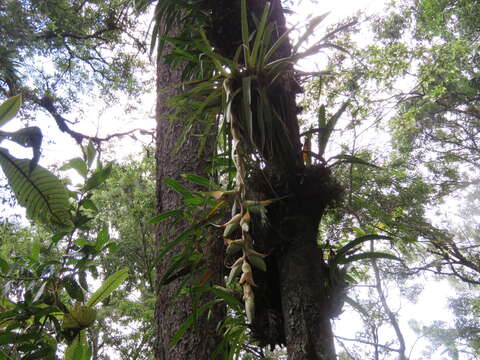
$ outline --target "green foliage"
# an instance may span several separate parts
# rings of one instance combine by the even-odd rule
[[[56,0],[34,1],[10,1],[1,4],[0,21],[2,28],[0,54],[2,64],[0,68],[0,88],[3,94],[15,94],[21,89],[28,99],[38,104],[43,97],[59,102],[59,107],[65,110],[75,105],[77,93],[101,88],[102,96],[112,99],[116,90],[125,90],[135,94],[141,91],[139,80],[133,77],[134,70],[144,65],[133,52],[145,50],[141,37],[136,35],[134,30],[139,24],[129,1],[115,0],[107,3],[96,0],[79,1],[75,0]],[[48,61],[49,67],[43,66]]]
[[[92,307],[96,305],[100,302],[107,298],[113,291],[117,289],[120,284],[128,277],[128,270],[129,269],[125,268],[121,270],[110,276],[104,281],[102,285],[96,292],[91,295],[90,299],[86,302],[85,306]]]
[[[78,360],[76,359],[86,360],[90,359],[91,351],[86,339],[85,329],[91,327],[96,320],[97,312],[93,307],[108,297],[128,276],[128,269],[125,268],[106,278],[98,290],[93,293],[88,301],[83,305],[77,305],[66,312],[63,317],[62,331],[69,345],[65,351],[65,360]],[[83,295],[81,300],[71,295],[67,287],[67,291],[73,298],[83,302]],[[78,291],[82,291],[78,284]]]
[[[54,358],[59,343],[68,342],[65,359],[89,359],[93,342],[100,339],[129,358],[146,358],[144,345],[152,342],[154,284],[180,279],[186,286],[175,296],[190,295],[196,305],[206,292],[213,292],[218,298],[193,310],[171,341],[175,343],[198,325],[200,317],[221,301],[229,306],[230,314],[218,327],[224,338],[217,351],[230,359],[243,356],[243,344],[251,340],[242,307],[242,288],[234,280],[243,273],[243,286],[250,271],[242,269],[244,263],[269,271],[262,255],[246,245],[249,222],[246,212],[266,218],[267,205],[247,203],[243,180],[254,169],[264,169],[287,148],[283,105],[272,106],[271,95],[297,60],[331,47],[341,50],[348,46],[356,61],[347,61],[343,53],[332,57],[329,71],[335,71],[335,77],[321,76],[310,86],[315,98],[304,101],[317,116],[318,127],[307,134],[318,134],[318,161],[325,163],[346,186],[344,205],[329,210],[322,224],[320,245],[328,262],[330,289],[339,284],[350,286],[369,279],[369,260],[387,259],[392,273],[401,278],[406,266],[417,262],[420,251],[434,266],[461,265],[468,269],[455,272],[474,284],[478,274],[475,231],[464,226],[462,246],[426,221],[426,208],[444,195],[476,179],[478,164],[478,8],[477,1],[435,1],[401,2],[397,10],[375,22],[376,43],[357,50],[347,36],[332,42],[332,32],[305,50],[304,45],[327,14],[312,18],[288,57],[276,58],[277,51],[288,39],[289,31],[276,39],[276,27],[268,21],[269,5],[254,18],[242,0],[241,22],[242,42],[232,59],[219,54],[207,39],[208,14],[202,1],[157,1],[151,50],[158,41],[160,50],[171,47],[171,53],[160,53],[171,66],[185,65],[183,94],[171,100],[180,109],[171,121],[184,121],[184,131],[177,146],[189,135],[195,121],[205,122],[202,144],[212,139],[206,135],[218,131],[217,148],[212,167],[216,182],[193,174],[182,174],[183,179],[206,190],[199,192],[171,178],[161,181],[183,197],[184,207],[154,216],[154,175],[152,158],[123,165],[110,164],[93,166],[96,155],[92,142],[83,148],[84,157],[71,159],[60,170],[74,169],[83,179],[78,191],[70,191],[59,178],[38,165],[42,135],[38,128],[25,128],[13,133],[0,132],[1,141],[10,140],[33,149],[33,160],[15,159],[3,147],[0,151],[0,162],[20,203],[25,205],[31,218],[47,226],[27,229],[15,224],[2,224],[0,251],[0,282],[4,289],[0,299],[0,356],[23,358]],[[94,81],[115,80],[109,92],[121,87],[136,91],[129,71],[137,62],[128,55],[115,52],[109,68],[95,52],[101,45],[121,43],[112,21],[121,18],[120,27],[132,28],[134,22],[122,17],[128,2],[68,1],[49,0],[42,2],[9,2],[0,14],[0,21],[6,30],[0,36],[11,49],[0,48],[0,85],[6,94],[27,83],[27,62],[57,51],[53,67],[74,77],[55,80],[56,90],[89,89]],[[225,216],[227,205],[233,208],[232,218],[240,213],[241,220],[224,227],[242,229],[242,239],[226,239],[228,255],[241,252],[244,261],[233,265],[225,288],[209,284],[211,273],[199,250],[211,224]],[[464,297],[456,305],[458,319],[473,326],[452,328],[438,323],[419,332],[436,344],[444,344],[450,357],[458,357],[458,337],[466,340],[478,353],[477,299]],[[372,298],[366,304],[352,297],[346,299],[376,331],[386,320],[385,310]],[[162,221],[175,226],[181,221],[188,222],[183,232],[154,253],[152,225]],[[392,92],[399,105],[389,124],[367,124],[370,115],[385,120],[374,94],[382,89]],[[394,153],[384,132],[385,143],[369,147],[356,144],[366,137],[365,130],[388,125],[392,133]],[[0,104],[0,126],[10,120],[20,108],[20,95]],[[169,266],[161,279],[155,279],[154,268],[158,258],[166,257],[181,243],[183,252],[169,258]],[[109,320],[125,325],[138,320],[140,325],[130,337],[113,330]],[[400,94],[394,93],[396,80],[413,73],[414,88]],[[95,294],[88,296],[87,279],[99,277],[98,268],[107,279]],[[55,98],[46,81],[33,98]],[[322,158],[335,142],[342,145],[327,162]],[[354,135],[353,145],[338,140],[338,133]],[[379,251],[363,249],[366,242],[379,243]],[[118,297],[108,296],[125,279]],[[140,292],[139,301],[128,298],[134,288]],[[151,1],[136,0],[137,8],[144,9]],[[125,266],[131,269],[132,276],[127,277]],[[103,303],[95,312],[90,307]],[[249,322],[252,311],[246,308]],[[190,24],[177,30],[179,24]],[[62,104],[68,109],[68,99]]]
[[[0,164],[20,204],[27,207],[27,215],[33,219],[37,219],[41,221],[45,224],[52,224],[57,227],[69,229],[73,226],[69,211],[70,205],[67,192],[60,180],[51,173],[38,165],[30,174],[30,160],[22,160],[16,159],[10,155],[6,149],[0,149]]]
[[[101,351],[100,357],[107,356],[109,351],[114,351],[119,356],[130,359],[152,359],[151,351],[154,342],[155,330],[151,325],[154,321],[155,291],[156,280],[154,226],[149,223],[155,213],[155,163],[149,148],[139,157],[133,157],[121,164],[113,164],[111,172],[104,186],[93,191],[91,199],[97,209],[89,209],[89,213],[93,212],[97,215],[91,226],[95,231],[85,234],[85,239],[79,245],[89,245],[89,249],[103,248],[97,258],[98,267],[106,276],[114,273],[125,267],[130,269],[129,276],[124,282],[121,289],[116,291],[115,296],[111,296],[104,300],[105,307],[98,310],[99,319],[89,331],[98,343],[105,344]],[[129,332],[122,331],[128,327]]]
[[[0,104],[0,126],[4,125],[10,120],[17,115],[17,114],[20,109],[21,104],[21,100],[22,98],[20,94],[6,100],[1,106]]]
[[[91,350],[86,341],[86,337],[84,331],[81,331],[79,335],[75,337],[72,343],[65,351],[64,360],[87,360],[91,358]]]
[[[312,19],[305,33],[293,47],[294,52],[286,57],[276,58],[277,52],[288,40],[289,31],[275,39],[275,24],[267,22],[270,11],[268,6],[263,10],[257,26],[254,30],[249,29],[249,20],[252,15],[247,11],[246,3],[242,2],[241,30],[243,42],[238,48],[233,58],[229,59],[216,52],[203,29],[197,29],[201,39],[194,38],[188,43],[189,47],[194,46],[202,56],[189,59],[187,67],[213,69],[213,73],[180,85],[193,85],[181,94],[171,99],[171,105],[178,109],[178,114],[174,116],[174,121],[182,121],[184,130],[178,141],[177,148],[182,144],[192,127],[193,122],[199,119],[206,123],[202,139],[207,139],[206,134],[214,127],[219,115],[223,115],[219,127],[217,141],[219,152],[231,156],[232,136],[229,131],[234,118],[237,122],[236,131],[247,151],[259,154],[267,163],[277,156],[277,160],[284,157],[281,153],[288,153],[289,143],[282,143],[283,151],[277,143],[286,136],[286,129],[284,109],[273,109],[271,105],[270,93],[282,79],[282,73],[287,72],[291,65],[301,59],[316,53],[321,49],[329,47],[328,39],[330,34],[305,50],[301,49],[324,17]],[[185,51],[179,39],[172,40],[173,51]],[[331,129],[339,114],[328,123]],[[251,107],[255,103],[257,113],[252,114]],[[327,134],[325,140],[329,141]]]
[[[69,211],[70,207],[67,190],[61,181],[54,175],[47,170],[37,165],[40,154],[41,139],[42,137],[40,129],[36,128],[26,128],[12,134],[8,133],[10,139],[24,146],[32,147],[34,154],[33,160],[17,159],[11,155],[6,148],[0,148],[0,165],[8,180],[20,205],[26,206],[27,210],[27,215],[33,219],[38,219],[44,224],[53,225],[58,228],[64,228],[69,230],[73,225]],[[14,117],[19,110],[21,102],[21,96],[17,96],[9,99],[2,104],[0,110],[4,109],[0,118],[0,123],[4,124],[9,120]],[[22,131],[22,136],[18,136],[20,131]]]
[[[413,88],[402,96],[400,112],[392,120],[393,142],[397,149],[412,163],[423,162],[430,173],[443,183],[440,191],[444,194],[461,186],[467,182],[468,173],[461,171],[461,164],[475,167],[478,153],[476,130],[479,124],[478,99],[478,79],[480,72],[476,58],[478,57],[478,25],[472,20],[480,10],[478,2],[466,1],[455,2],[422,0],[418,4],[415,12],[410,1],[400,2],[390,15],[378,22],[380,28],[384,22],[390,22],[399,17],[405,19],[398,25],[404,35],[399,34],[394,41],[385,34],[378,32],[378,52],[371,52],[372,48],[367,49],[365,53],[371,65],[369,70],[372,76],[380,80],[380,66],[390,67],[390,73],[383,72],[385,81],[390,82],[408,73],[412,74]],[[392,60],[402,65],[398,68],[388,66]],[[379,52],[385,54],[381,63],[377,61]],[[413,39],[408,38],[409,34],[415,34]],[[401,53],[393,52],[402,47]]]
[[[479,2],[471,1],[399,1],[392,3],[387,12],[368,21],[375,34],[375,41],[366,45],[354,36],[346,35],[335,43],[347,48],[353,57],[345,57],[342,52],[331,56],[329,69],[335,76],[326,73],[313,81],[305,105],[311,113],[319,112],[319,128],[325,127],[328,110],[340,107],[343,99],[349,99],[350,105],[337,125],[332,142],[340,145],[342,152],[381,167],[370,171],[352,162],[335,168],[335,174],[346,186],[344,203],[339,208],[328,211],[321,228],[322,246],[337,250],[352,240],[352,231],[358,236],[371,233],[385,234],[394,238],[387,243],[375,241],[377,248],[395,255],[403,261],[389,261],[387,267],[379,260],[382,282],[409,293],[416,274],[434,273],[436,279],[450,277],[468,283],[472,292],[476,294],[478,267],[472,266],[473,255],[478,249],[478,239],[471,231],[477,224],[474,203],[469,203],[467,212],[473,216],[466,221],[453,219],[453,206],[458,202],[468,203],[465,188],[475,194],[478,180],[478,84],[478,24],[473,21],[479,9]],[[474,342],[467,341],[459,321],[454,325],[438,322],[419,330],[417,335],[426,337],[433,344],[426,358],[434,357],[444,350],[443,356],[475,358]],[[365,329],[358,338],[373,340],[389,320],[375,290],[362,297],[363,290],[351,285],[346,302],[356,309],[364,321]],[[356,262],[349,270],[350,284],[376,285],[369,263]],[[373,357],[373,351],[356,349],[351,354],[359,358]],[[431,210],[445,207],[445,219]],[[475,332],[475,324],[469,329]]]
[[[77,158],[68,162],[64,169],[75,168],[80,169],[86,183],[76,192],[69,191],[60,179],[52,173],[37,165],[32,170],[31,161],[13,158],[6,149],[0,148],[0,163],[19,202],[27,207],[27,213],[39,226],[43,225],[45,230],[23,230],[23,235],[16,235],[20,227],[1,224],[7,237],[0,243],[0,280],[3,290],[0,296],[0,336],[2,345],[1,356],[8,358],[15,357],[28,359],[43,358],[54,359],[58,343],[65,341],[70,345],[65,352],[65,359],[90,359],[90,346],[87,342],[85,330],[94,324],[97,312],[92,308],[106,298],[128,277],[128,269],[120,270],[106,279],[101,286],[84,305],[87,290],[87,272],[94,277],[98,276],[94,261],[95,257],[111,248],[107,230],[100,231],[94,243],[81,238],[81,232],[87,230],[97,208],[91,199],[91,191],[104,184],[111,171],[111,164],[105,167],[99,163],[95,171],[91,168],[94,152],[88,150],[84,159]],[[13,111],[5,111],[5,118],[14,116]],[[22,246],[30,249],[22,252]],[[12,100],[6,104],[12,106]],[[86,149],[92,149],[90,144]]]

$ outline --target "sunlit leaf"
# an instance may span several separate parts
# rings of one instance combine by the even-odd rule
[[[87,165],[84,160],[78,157],[70,160],[59,169],[61,170],[75,169],[82,177],[86,178],[88,172]]]
[[[110,276],[104,281],[100,288],[91,295],[90,299],[86,302],[85,306],[92,307],[107,298],[111,293],[117,289],[120,285],[128,276],[128,268],[123,268]]]
[[[108,177],[109,177],[112,170],[112,163],[109,163],[104,167],[96,170],[92,175],[86,182],[84,186],[84,190],[86,191],[91,190],[98,187],[105,182]]]
[[[14,117],[15,117],[19,110],[22,102],[22,98],[21,94],[18,94],[18,95],[11,97],[5,101],[0,105],[0,126],[4,125],[10,120]]]
[[[30,173],[30,160],[14,158],[6,149],[0,147],[0,164],[13,190],[20,205],[25,206],[27,210],[27,216],[40,221],[45,224],[71,228],[73,225],[70,214],[70,204],[67,190],[61,181],[54,175],[42,167],[38,166]]]

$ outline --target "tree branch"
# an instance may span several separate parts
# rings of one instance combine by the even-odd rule
[[[397,350],[399,353],[399,360],[407,360],[405,353],[405,341],[398,322],[395,315],[391,310],[387,302],[381,283],[380,272],[376,260],[372,258],[371,262],[375,277],[376,283],[376,287],[380,300],[385,311],[394,329],[398,339],[400,348]],[[372,240],[370,243],[370,249],[373,253],[374,249],[374,243]]]
[[[124,132],[115,133],[108,135],[104,137],[92,136],[81,133],[76,131],[72,129],[66,124],[70,122],[69,121],[61,115],[60,115],[51,98],[46,96],[40,99],[28,91],[25,95],[28,98],[36,104],[40,106],[48,112],[54,119],[58,127],[61,131],[66,133],[73,137],[77,143],[81,144],[83,140],[88,140],[98,145],[102,142],[108,141],[113,138],[125,136],[138,132],[143,135],[154,135],[154,130],[148,130],[137,128]]]
[[[383,349],[393,352],[400,352],[400,349],[397,349],[390,347],[389,346],[371,342],[366,340],[359,339],[355,339],[347,338],[339,336],[335,336],[336,339],[339,339],[344,341],[357,342],[364,344],[373,346],[377,346]]]

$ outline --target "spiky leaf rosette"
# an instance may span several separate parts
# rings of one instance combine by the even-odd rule
[[[25,206],[27,211],[27,216],[44,224],[51,226],[63,228],[73,228],[70,212],[70,204],[68,200],[68,192],[64,185],[56,176],[41,166],[37,166],[30,172],[30,166],[31,160],[25,159],[18,159],[14,157],[4,148],[0,148],[0,164],[13,190],[20,205]]]

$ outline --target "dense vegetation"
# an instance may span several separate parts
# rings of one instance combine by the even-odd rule
[[[480,355],[478,199],[480,147],[480,3],[473,0],[398,0],[381,15],[359,15],[325,27],[329,14],[319,14],[288,31],[284,15],[297,6],[287,1],[155,1],[128,1],[24,0],[0,2],[0,142],[0,165],[9,184],[2,187],[3,214],[0,226],[0,359],[184,359],[308,359],[425,359],[441,355],[449,359],[475,359]],[[150,55],[157,49],[157,144],[124,161],[104,161],[117,157],[108,141],[125,133],[102,137],[80,132],[72,120],[90,94],[110,103],[147,92],[148,47],[142,20],[155,4]],[[447,281],[451,293],[434,295],[447,297],[452,319],[441,316],[429,324],[402,310],[401,302],[414,302],[436,280]],[[34,120],[44,110],[64,135],[73,137],[81,155],[47,170],[41,144],[52,140],[43,122]],[[304,59],[314,59],[321,51],[323,71],[299,70],[293,65]],[[13,143],[33,150],[29,160],[16,157]],[[2,130],[16,118],[26,125],[18,130]],[[25,207],[27,218],[10,216],[19,206]],[[357,325],[355,332],[343,327],[346,321]]]

